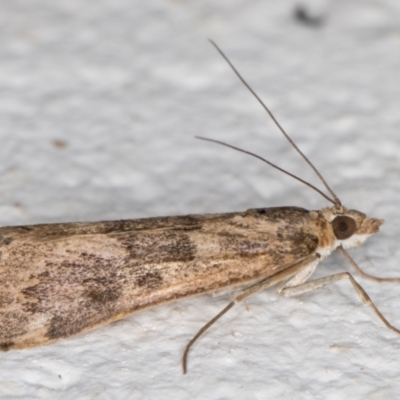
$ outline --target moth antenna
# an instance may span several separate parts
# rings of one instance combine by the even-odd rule
[[[210,42],[216,49],[225,60],[240,80],[261,105],[271,118],[280,131],[294,148],[301,156],[312,169],[332,196],[334,200],[334,204],[341,207],[341,201],[330,187],[316,167],[313,164],[307,157],[298,147],[290,137],[279,123],[270,110],[266,105],[256,93],[245,80],[224,53],[213,40],[209,39]]]
[[[207,138],[198,136],[194,136],[198,139],[215,143],[225,146],[254,157],[266,163],[276,169],[299,181],[313,189],[317,192],[327,200],[336,205],[337,203],[336,201],[330,198],[323,192],[319,189],[310,183],[278,166],[264,158],[256,154],[246,150],[237,147],[221,141]]]

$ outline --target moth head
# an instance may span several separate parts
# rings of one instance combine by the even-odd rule
[[[376,233],[379,231],[379,227],[383,224],[384,220],[373,218],[369,218],[365,214],[355,210],[348,210],[343,207],[340,213],[336,213],[333,209],[330,219],[331,226],[336,239],[337,246],[341,245],[345,249],[358,247],[371,235]]]

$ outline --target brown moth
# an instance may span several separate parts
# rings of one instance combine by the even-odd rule
[[[350,273],[344,272],[311,281],[307,281],[321,261],[335,250],[341,252],[354,268],[365,277],[381,281],[400,281],[395,278],[379,279],[362,272],[344,249],[360,246],[371,235],[377,232],[383,221],[344,207],[317,170],[290,139],[268,109],[241,77],[233,66],[213,43],[242,81],[257,98],[286,137],[315,171],[333,198],[331,198],[315,187],[258,156],[218,141],[210,140],[252,155],[312,187],[334,205],[316,212],[294,207],[261,208],[235,213],[195,215],[88,223],[69,223],[8,227],[0,228],[0,346],[1,350],[20,349],[41,345],[88,331],[142,310],[191,296],[230,289],[233,294],[227,307],[200,330],[187,346],[183,358],[183,368],[186,373],[187,353],[195,340],[210,326],[236,303],[270,286],[278,285],[278,292],[284,296],[295,296],[343,279],[349,279],[363,302],[368,303],[387,327],[400,334],[398,329],[389,324]]]

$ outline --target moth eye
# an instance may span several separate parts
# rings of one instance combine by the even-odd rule
[[[346,239],[350,237],[355,233],[356,229],[356,225],[355,221],[351,217],[345,216],[337,216],[332,222],[332,227],[336,238],[341,240]]]

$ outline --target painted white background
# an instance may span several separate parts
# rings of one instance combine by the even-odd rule
[[[351,254],[367,271],[387,276],[400,275],[400,210],[400,4],[397,0],[304,2],[311,14],[322,17],[320,26],[309,26],[293,17],[298,0],[246,0],[224,1],[198,0],[143,1],[137,0],[40,1],[5,0],[0,3],[0,225],[130,218],[193,213],[239,211],[255,207],[294,205],[316,210],[328,205],[318,194],[249,157],[218,146],[194,140],[195,134],[213,137],[252,150],[318,184],[314,176],[293,151],[206,39],[216,40],[310,158],[318,166],[346,205],[387,221],[381,233]],[[189,360],[189,375],[181,376],[180,359],[184,346],[197,330],[226,305],[227,298],[199,297],[138,314],[88,334],[49,346],[0,354],[0,398],[5,399],[331,399],[394,399],[400,390],[400,336],[388,331],[368,308],[361,305],[350,284],[342,283],[293,299],[281,299],[271,290],[249,299],[248,310],[240,304],[214,326],[194,347]],[[388,319],[399,326],[400,286],[393,284],[377,284],[358,279]],[[316,277],[351,268],[337,254],[321,265]],[[65,147],[56,146],[57,141],[64,141]]]

